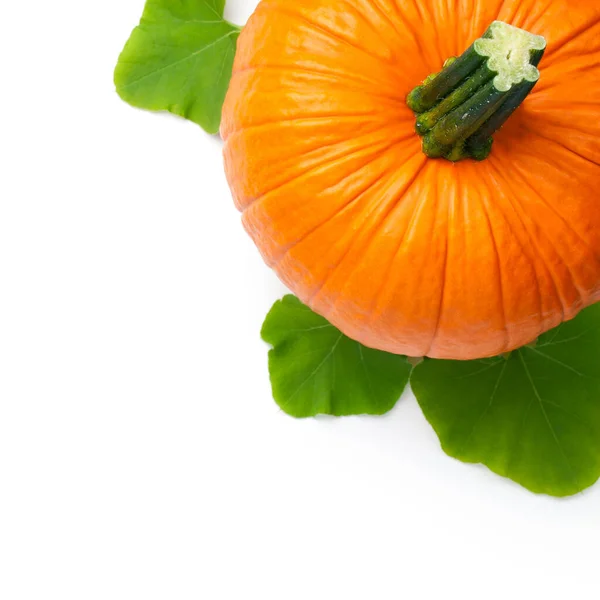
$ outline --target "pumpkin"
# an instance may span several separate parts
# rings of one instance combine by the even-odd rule
[[[300,299],[350,337],[370,347],[398,354],[449,359],[475,359],[504,353],[529,343],[600,298],[600,6],[592,0],[262,0],[239,38],[231,83],[225,101],[221,128],[226,175],[244,225],[267,263]],[[461,56],[497,20],[546,39],[545,53],[539,65],[540,80],[515,112],[516,103],[496,126],[493,145],[467,154],[447,135],[461,120],[445,126],[433,151],[420,131],[432,101],[418,108],[423,90],[453,66],[449,58]],[[434,99],[438,104],[456,90],[456,80]]]

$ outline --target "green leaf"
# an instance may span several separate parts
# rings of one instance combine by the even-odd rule
[[[295,417],[307,417],[323,414],[337,415],[382,414],[390,410],[395,404],[404,390],[409,378],[411,367],[406,358],[368,348],[348,338],[292,295],[288,295],[276,302],[267,316],[261,332],[263,339],[274,347],[269,352],[269,369],[274,398],[283,411]]]
[[[540,337],[535,346],[525,347],[506,357],[466,362],[426,360],[416,367],[411,378],[411,386],[426,417],[435,430],[446,453],[465,462],[482,463],[498,474],[510,478],[532,491],[557,496],[567,496],[581,491],[596,482],[600,476],[600,305],[595,305],[581,313],[577,318]]]
[[[240,28],[224,20],[223,15],[225,0],[147,0],[140,24],[133,31],[121,54],[115,70],[114,78],[117,91],[122,99],[134,106],[151,110],[166,110],[195,122],[209,133],[218,133],[222,106],[231,76],[236,43]]]

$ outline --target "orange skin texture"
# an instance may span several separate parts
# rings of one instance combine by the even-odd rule
[[[231,83],[224,106],[221,130],[227,178],[244,225],[266,262],[300,299],[354,340],[374,348],[405,355],[467,360],[497,355],[525,345],[600,298],[600,3],[592,0],[264,0],[240,34]],[[424,157],[415,128],[415,116],[405,104],[406,95],[428,75],[439,71],[447,57],[460,55],[496,19],[546,37],[548,44],[537,87],[496,136],[491,157],[480,163],[468,160],[456,164]]]

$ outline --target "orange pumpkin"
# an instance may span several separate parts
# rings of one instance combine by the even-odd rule
[[[302,301],[346,334],[370,347],[400,354],[469,360],[494,355],[520,347],[600,298],[600,7],[596,0],[264,0],[240,35],[231,83],[224,106],[222,128],[226,174],[245,227],[267,263]],[[497,134],[490,157],[480,162],[469,159],[457,163],[426,157],[415,129],[415,115],[405,102],[409,93],[432,73],[439,71],[447,58],[459,55],[496,19],[545,37],[548,45],[540,67],[541,79],[533,91]]]

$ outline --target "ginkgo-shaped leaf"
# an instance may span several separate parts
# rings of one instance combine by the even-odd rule
[[[575,494],[596,482],[600,476],[600,305],[595,305],[582,313],[575,319],[540,337],[536,345],[517,350],[509,356],[469,362],[426,360],[414,369],[411,379],[411,386],[427,419],[434,428],[446,453],[465,462],[483,463],[496,473],[510,478],[532,491],[558,496]]]
[[[347,337],[291,294],[275,303],[265,320],[261,334],[264,340],[273,346],[269,353],[269,369],[274,398],[283,411],[295,417],[307,417],[319,414],[344,415],[371,414],[383,414],[394,406],[407,384],[411,368],[405,357],[370,349]]]
[[[195,122],[209,133],[216,133],[219,129],[222,106],[231,76],[234,55],[240,28],[223,19],[225,0],[147,0],[139,26],[134,29],[119,58],[114,77],[117,90],[122,99],[134,106],[151,110],[166,110]]]

